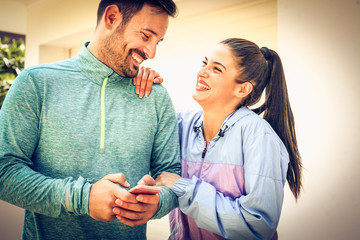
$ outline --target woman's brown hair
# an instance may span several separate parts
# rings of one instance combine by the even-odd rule
[[[231,38],[220,42],[230,49],[240,69],[240,75],[236,82],[240,83],[249,82],[253,85],[253,90],[248,96],[239,106],[247,106],[251,107],[260,101],[263,92],[265,91],[265,101],[261,106],[252,110],[258,114],[263,114],[263,118],[269,123],[281,139],[286,147],[289,155],[290,160],[288,165],[287,180],[290,188],[295,198],[298,199],[302,186],[302,166],[300,154],[298,149],[295,131],[295,123],[288,96],[286,81],[280,57],[276,52],[265,47],[260,49],[255,43],[244,39],[236,38]]]

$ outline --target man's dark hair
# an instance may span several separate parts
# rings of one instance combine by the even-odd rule
[[[144,4],[147,4],[154,7],[159,9],[159,12],[166,12],[170,17],[175,17],[177,13],[177,8],[175,3],[171,0],[101,0],[98,8],[97,17],[97,23],[98,25],[107,7],[111,5],[116,5],[123,16],[122,23],[123,26],[127,24],[130,19],[138,12],[141,10]]]

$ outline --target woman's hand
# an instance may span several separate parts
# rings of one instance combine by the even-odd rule
[[[133,84],[136,85],[136,94],[138,94],[140,98],[146,97],[150,94],[153,83],[161,83],[163,82],[163,78],[156,71],[151,69],[147,67],[140,67],[137,77],[133,78]]]
[[[175,182],[181,178],[182,177],[178,175],[173,173],[166,172],[162,172],[156,179],[155,181],[157,186],[162,185],[167,187],[171,189],[175,183]]]

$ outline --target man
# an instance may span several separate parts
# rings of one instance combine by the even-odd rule
[[[151,218],[161,218],[177,205],[177,198],[167,187],[158,195],[132,195],[125,188],[135,185],[146,174],[150,172],[155,177],[163,171],[179,173],[180,169],[177,123],[173,106],[165,89],[160,86],[155,86],[151,95],[145,98],[138,98],[131,78],[136,77],[141,63],[148,58],[154,58],[157,44],[164,38],[168,25],[168,18],[176,14],[176,7],[172,0],[143,1],[103,0],[99,6],[97,27],[93,38],[75,58],[57,63],[32,67],[23,71],[15,81],[8,94],[0,114],[0,199],[26,209],[22,235],[23,239],[146,239],[146,222]],[[147,72],[149,79],[158,76]]]

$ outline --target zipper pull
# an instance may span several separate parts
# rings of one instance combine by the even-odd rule
[[[202,158],[204,158],[206,154],[207,150],[207,147],[205,147],[202,153]]]

